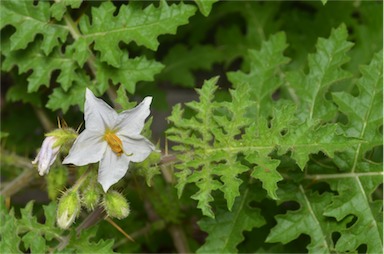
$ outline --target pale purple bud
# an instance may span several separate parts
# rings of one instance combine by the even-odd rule
[[[39,175],[43,176],[43,175],[48,173],[50,169],[50,167],[54,162],[59,152],[60,148],[60,146],[54,146],[57,140],[57,138],[53,136],[49,136],[44,139],[41,149],[35,159],[35,160],[31,162],[34,164],[38,163],[38,167]]]

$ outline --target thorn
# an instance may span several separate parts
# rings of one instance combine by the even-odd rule
[[[11,203],[11,197],[7,196],[9,197],[6,197],[5,201],[5,205],[8,211],[10,209]]]
[[[66,122],[63,117],[61,119],[62,125],[64,128],[68,128],[68,124]]]
[[[68,126],[66,122],[63,117],[61,117],[57,116],[58,127],[61,129],[62,128],[67,128]]]
[[[119,226],[111,219],[108,217],[106,217],[105,220],[111,224],[113,226],[120,232],[128,239],[133,242],[135,242],[135,240],[130,236]]]
[[[166,136],[165,138],[165,156],[169,155],[168,154],[168,140]]]
[[[83,121],[82,124],[81,122],[76,131],[78,134],[81,127],[83,125]]]

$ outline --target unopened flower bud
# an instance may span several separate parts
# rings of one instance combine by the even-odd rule
[[[67,146],[72,145],[72,144],[78,135],[76,131],[71,128],[65,127],[67,128],[60,128],[56,129],[51,132],[47,133],[46,136],[48,136],[55,137],[57,141],[56,140],[55,146],[61,146],[65,153],[70,148]]]
[[[59,202],[57,210],[57,223],[60,228],[65,229],[69,228],[69,227],[74,221],[78,215],[80,211],[80,198],[78,192],[70,189],[66,192],[63,195],[60,199]]]
[[[100,196],[100,191],[98,188],[94,188],[94,186],[89,187],[91,188],[86,188],[82,193],[82,202],[85,207],[88,211],[93,211],[95,207],[96,206],[98,205]]]
[[[38,170],[40,175],[43,176],[43,175],[48,173],[50,169],[50,167],[54,162],[55,161],[60,149],[60,147],[55,144],[57,142],[57,138],[53,136],[49,136],[44,139],[44,140],[41,148],[39,152],[34,161],[32,161],[32,165],[38,163]]]
[[[115,218],[120,219],[126,218],[128,216],[130,212],[129,205],[127,201],[124,196],[116,191],[110,191],[104,194],[104,200],[103,204],[108,216]]]
[[[60,128],[48,133],[47,133],[40,150],[34,161],[32,161],[32,164],[38,164],[38,170],[40,175],[42,176],[49,173],[51,165],[53,164],[56,159],[61,147],[76,139],[77,133],[73,129],[67,128]]]

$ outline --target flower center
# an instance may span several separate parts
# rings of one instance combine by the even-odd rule
[[[123,148],[122,142],[119,137],[116,136],[113,132],[109,131],[108,131],[104,134],[104,138],[114,153],[116,153],[118,157],[119,156],[124,153]]]

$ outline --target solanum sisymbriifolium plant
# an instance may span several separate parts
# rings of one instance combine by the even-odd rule
[[[361,1],[341,2],[314,1],[308,2],[225,2],[203,0],[187,1],[9,1],[0,1],[2,75],[1,132],[1,206],[0,249],[2,253],[90,252],[95,253],[126,252],[234,253],[241,252],[266,253],[283,252],[338,253],[353,252],[382,253],[383,167],[383,24],[382,3]]]
[[[80,166],[86,165],[100,161],[98,176],[98,180],[106,193],[112,184],[114,184],[124,176],[128,168],[130,161],[137,162],[141,162],[147,158],[151,152],[155,150],[155,146],[140,134],[144,126],[144,120],[149,116],[149,109],[152,99],[151,97],[146,97],[143,102],[133,109],[124,111],[118,114],[107,104],[101,100],[95,97],[91,91],[87,89],[84,109],[85,129],[76,139],[68,155],[63,161],[64,164],[74,164]]]

